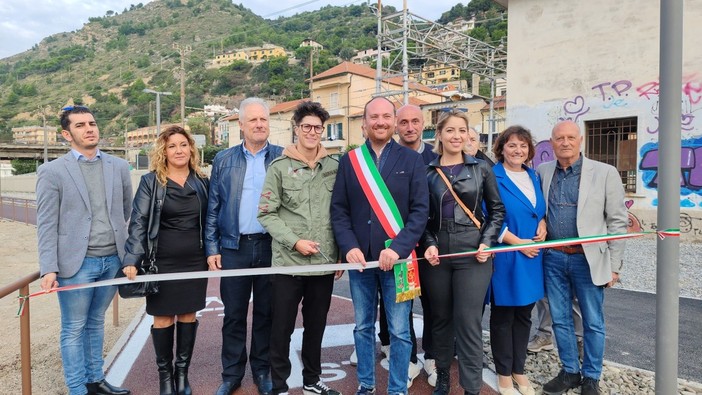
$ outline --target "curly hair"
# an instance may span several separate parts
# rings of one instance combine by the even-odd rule
[[[528,154],[525,163],[529,163],[535,155],[535,147],[532,135],[529,130],[519,125],[513,125],[504,130],[497,138],[494,144],[493,149],[496,159],[500,162],[504,162],[504,156],[503,152],[505,144],[509,141],[514,134],[521,141],[527,143],[528,147]]]
[[[327,111],[322,107],[320,103],[316,102],[308,101],[304,101],[299,103],[295,110],[293,114],[293,121],[295,125],[299,125],[303,118],[307,116],[314,116],[318,117],[323,124],[329,119],[329,115]]]
[[[190,133],[179,126],[175,125],[167,128],[161,132],[156,141],[156,142],[149,155],[150,161],[149,169],[155,173],[158,180],[161,185],[165,186],[167,182],[167,173],[168,165],[166,157],[167,144],[170,137],[176,134],[183,135],[187,140],[190,147],[190,155],[189,166],[191,170],[201,177],[205,177],[200,167],[199,151],[195,146],[195,142]]]
[[[438,119],[436,126],[435,139],[433,152],[439,155],[443,155],[443,145],[440,139],[442,130],[445,128],[446,124],[451,117],[456,117],[462,119],[465,123],[467,128],[469,128],[469,120],[467,115],[465,112],[458,110],[452,109],[446,112],[442,112]],[[463,152],[468,152],[466,147],[464,144]]]

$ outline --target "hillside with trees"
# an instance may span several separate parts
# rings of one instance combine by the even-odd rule
[[[0,142],[9,141],[12,127],[37,124],[43,110],[53,126],[58,126],[55,116],[63,106],[71,104],[88,104],[98,117],[103,136],[122,136],[124,131],[155,123],[154,95],[142,92],[146,88],[174,93],[161,98],[161,118],[163,122],[180,122],[180,68],[182,51],[186,83],[185,101],[188,113],[201,109],[206,104],[221,104],[231,108],[246,96],[253,95],[285,101],[309,96],[310,59],[314,74],[324,71],[366,49],[375,48],[377,21],[372,9],[367,4],[342,7],[326,6],[319,10],[271,20],[260,17],[242,5],[233,4],[230,0],[157,0],[145,5],[139,3],[121,11],[117,10],[92,18],[80,30],[52,35],[26,52],[0,60]],[[205,67],[216,55],[271,43],[282,47],[292,56],[270,58],[258,65],[240,61],[219,69]],[[489,17],[503,11],[489,0],[473,0],[467,6],[457,5],[441,17],[446,21],[475,12]],[[306,38],[324,45],[324,49],[310,56],[311,47],[299,47]],[[490,30],[486,25],[488,42],[501,35],[500,30]],[[391,7],[385,7],[384,14],[397,11]],[[484,1],[493,5],[485,9]]]

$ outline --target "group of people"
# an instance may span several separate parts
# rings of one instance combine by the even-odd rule
[[[490,329],[491,343],[500,394],[535,393],[524,369],[534,304],[547,296],[563,370],[543,387],[544,394],[559,394],[580,385],[583,394],[598,394],[605,339],[603,306],[604,288],[617,282],[624,249],[622,241],[567,245],[540,250],[529,243],[627,231],[620,174],[613,167],[585,158],[580,152],[583,137],[574,121],[560,121],[552,130],[551,141],[556,159],[534,170],[528,166],[536,151],[529,130],[513,125],[500,134],[493,149],[497,164],[478,150],[477,136],[463,111],[446,111],[438,119],[434,145],[421,141],[424,122],[420,108],[409,104],[398,108],[388,99],[379,96],[366,103],[361,124],[366,142],[336,160],[320,143],[329,114],[318,102],[301,102],[293,113],[294,143],[284,148],[269,143],[269,107],[261,98],[247,98],[240,105],[239,120],[244,142],[216,155],[209,180],[203,173],[192,135],[176,125],[161,132],[151,153],[150,173],[143,176],[133,199],[127,163],[98,150],[99,132],[94,117],[87,107],[66,107],[61,114],[62,134],[71,145],[71,153],[39,168],[37,187],[38,231],[42,290],[114,278],[118,271],[133,280],[142,261],[155,260],[160,273],[289,266],[296,269],[294,274],[222,277],[219,287],[224,309],[222,332],[222,380],[216,395],[232,395],[242,384],[248,363],[259,394],[288,394],[290,340],[300,304],[304,327],[301,357],[304,395],[339,395],[321,380],[321,348],[334,282],[344,273],[324,267],[306,272],[307,266],[345,262],[360,265],[348,273],[356,326],[353,332],[359,395],[376,393],[375,325],[379,303],[386,333],[383,345],[389,364],[387,394],[405,394],[420,370],[412,318],[413,297],[420,296],[424,314],[424,368],[436,395],[451,393],[450,365],[457,355],[460,386],[465,394],[478,394],[482,386],[483,351],[481,322],[486,302],[491,304]],[[192,394],[188,376],[198,325],[195,313],[204,307],[207,281],[187,279],[160,283],[159,293],[146,297],[147,313],[154,317],[151,332],[159,378],[159,394]],[[58,293],[61,316],[61,352],[66,383],[71,395],[131,393],[104,380],[102,356],[104,317],[115,287],[98,287]],[[582,312],[583,359],[581,365],[571,310],[576,299]],[[501,245],[525,245],[518,251],[493,254],[485,249]],[[250,347],[247,351],[247,316],[251,295],[253,307]]]

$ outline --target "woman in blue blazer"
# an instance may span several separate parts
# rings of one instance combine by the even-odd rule
[[[531,321],[531,312],[535,302],[544,297],[544,286],[542,262],[542,255],[539,249],[533,248],[520,251],[499,253],[494,257],[494,271],[491,284],[491,311],[490,324],[491,346],[498,378],[498,389],[501,394],[517,394],[512,382],[516,383],[522,395],[534,395],[534,390],[524,372]],[[535,171],[527,166],[535,154],[532,136],[528,130],[520,126],[510,126],[498,136],[493,150],[498,162],[493,168],[501,198],[506,208],[506,214],[499,240],[504,245],[524,244],[545,239],[545,224],[544,219],[546,207],[539,180]]]

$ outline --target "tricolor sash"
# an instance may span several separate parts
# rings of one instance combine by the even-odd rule
[[[353,170],[370,205],[385,232],[390,238],[385,244],[387,248],[405,225],[395,202],[370,154],[367,144],[363,144],[348,153]],[[421,294],[418,271],[418,263],[414,249],[410,255],[411,261],[394,265],[394,273],[396,289],[396,302],[403,302],[412,299]]]

